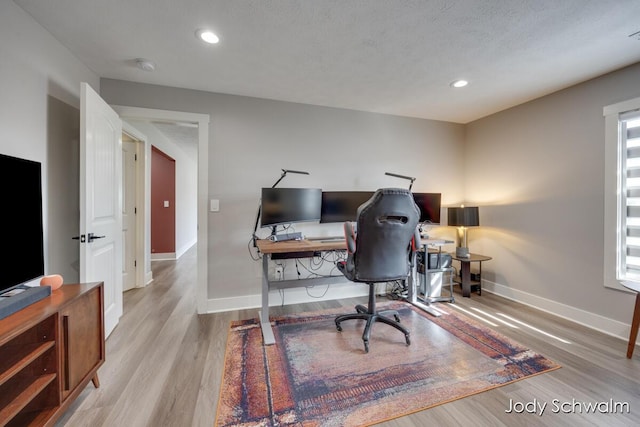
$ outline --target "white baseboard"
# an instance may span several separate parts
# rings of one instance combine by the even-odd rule
[[[310,288],[294,288],[283,290],[284,294],[284,301],[279,291],[275,290],[270,292],[269,297],[269,306],[275,306],[314,302],[356,297],[367,296],[369,287],[357,284],[346,283],[330,285],[327,291],[327,285],[317,286]],[[261,306],[261,294],[253,294],[253,295],[225,298],[209,299],[207,303],[207,312],[211,313],[249,309],[259,309]]]
[[[152,271],[148,271],[145,275],[145,286],[149,284],[153,281],[153,273]]]
[[[151,253],[151,261],[177,260],[192,247],[197,243],[197,239],[196,239],[178,249],[176,252],[166,253]]]
[[[173,253],[152,253],[151,256],[151,261],[159,261],[172,260],[176,260],[176,253],[172,252]]]
[[[500,296],[532,307],[574,322],[598,331],[624,340],[628,340],[630,329],[630,325],[593,313],[525,292],[513,289],[506,286],[485,280],[483,280],[482,291],[486,291]]]
[[[184,245],[176,251],[175,255],[177,260],[178,259],[192,247],[197,243],[197,237],[190,242]]]

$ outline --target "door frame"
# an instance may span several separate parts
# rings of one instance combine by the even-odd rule
[[[197,282],[196,287],[197,313],[202,314],[207,313],[208,299],[208,203],[209,193],[208,189],[209,139],[209,131],[210,115],[206,114],[184,112],[115,105],[110,105],[123,121],[130,120],[159,121],[178,121],[194,123],[198,123],[198,161],[197,222],[198,227],[197,236]],[[150,174],[150,170],[147,166],[148,161],[145,161],[145,178]],[[145,142],[145,154],[150,149],[149,144]],[[145,227],[151,224],[146,221]],[[146,159],[150,159],[150,154]]]

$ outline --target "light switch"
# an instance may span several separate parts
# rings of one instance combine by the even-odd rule
[[[169,207],[169,202],[170,201],[166,200],[164,202],[164,207],[167,208]]]
[[[219,212],[219,200],[217,199],[211,199],[210,202],[210,211],[213,212]]]

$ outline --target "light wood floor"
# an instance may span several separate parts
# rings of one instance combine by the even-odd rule
[[[149,287],[124,293],[124,314],[120,323],[107,341],[106,362],[99,372],[101,387],[96,390],[91,382],[56,426],[213,426],[223,364],[227,328],[230,321],[257,316],[257,309],[204,315],[196,315],[195,288],[196,254],[193,248],[178,261],[162,261],[152,263],[154,281]],[[510,321],[517,329],[500,324],[494,328],[561,364],[561,369],[384,423],[384,426],[410,427],[415,426],[573,426],[590,425],[625,426],[640,425],[640,349],[631,361],[625,358],[626,342],[485,292],[482,296],[473,295],[470,299],[456,295],[456,306],[477,314],[481,310],[503,320],[505,314],[536,329]],[[629,413],[579,413],[573,403],[603,403],[611,400],[628,404]],[[350,311],[357,299],[275,307],[272,314],[343,306]],[[544,415],[507,413],[511,400],[523,403],[535,401],[547,405]],[[554,399],[568,409],[569,413],[558,412]],[[625,406],[612,407],[620,412]],[[564,339],[566,343],[543,333]]]

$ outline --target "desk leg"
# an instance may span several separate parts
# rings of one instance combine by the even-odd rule
[[[275,343],[275,338],[271,327],[269,313],[269,287],[268,269],[270,256],[266,254],[263,254],[262,290],[262,306],[259,313],[264,345],[270,345]]]
[[[471,262],[461,261],[461,283],[462,293],[463,297],[470,297],[471,289]]]
[[[634,350],[637,336],[640,325],[640,293],[637,293],[636,300],[630,334],[628,345],[627,354],[627,358],[631,358]]]
[[[405,297],[405,301],[412,303],[417,302],[417,286],[416,281],[417,267],[414,261],[414,264],[411,270],[408,280],[408,294],[406,299]]]

